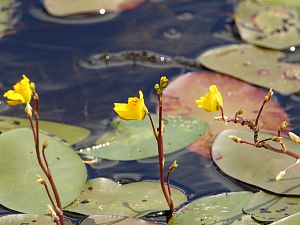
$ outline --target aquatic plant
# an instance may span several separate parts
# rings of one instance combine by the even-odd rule
[[[53,217],[57,225],[65,225],[63,214],[63,210],[59,194],[49,166],[48,161],[46,155],[46,150],[49,143],[47,139],[42,145],[42,148],[40,148],[40,141],[39,118],[39,97],[37,93],[35,88],[35,84],[28,79],[24,74],[23,79],[14,85],[12,90],[5,92],[3,96],[7,98],[7,104],[11,106],[15,106],[25,104],[25,113],[28,117],[32,131],[33,135],[37,159],[38,163],[44,174],[47,178],[47,182],[39,175],[37,173],[37,182],[43,185],[51,203],[52,204],[47,206],[49,214]],[[30,103],[33,98],[33,109]],[[54,195],[54,200],[52,196],[51,190]],[[48,184],[48,183],[50,184],[50,189]]]
[[[242,126],[247,126],[253,133],[253,142],[245,140],[237,136],[231,135],[228,136],[231,140],[237,143],[250,145],[259,148],[263,148],[277,153],[281,153],[287,155],[297,160],[284,169],[279,172],[276,177],[276,181],[281,180],[285,175],[287,171],[291,169],[300,164],[300,155],[294,152],[287,149],[283,141],[282,132],[286,129],[288,125],[286,121],[283,121],[279,126],[277,131],[277,135],[271,137],[259,139],[260,134],[259,123],[259,119],[263,110],[265,106],[270,100],[273,95],[272,87],[265,97],[254,121],[250,119],[244,119],[242,115],[247,111],[243,108],[239,109],[235,114],[234,117],[226,117],[224,114],[222,98],[215,85],[213,85],[209,88],[211,92],[200,98],[200,100],[196,100],[197,105],[205,110],[209,112],[217,111],[221,111],[221,117],[215,117],[215,120],[221,120],[227,123],[234,123],[239,124]],[[297,143],[300,143],[300,138],[295,134],[289,131],[289,135],[292,140]],[[279,147],[275,147],[269,143],[271,142],[279,144]]]
[[[154,88],[157,94],[158,108],[158,125],[157,130],[154,124],[152,117],[144,103],[143,95],[142,91],[139,91],[139,98],[135,97],[134,98],[130,97],[127,104],[123,103],[115,103],[115,111],[121,119],[130,120],[143,120],[147,114],[153,131],[153,134],[157,142],[159,165],[159,169],[161,189],[164,195],[166,201],[169,207],[171,216],[175,210],[170,185],[170,176],[178,166],[176,159],[168,170],[167,179],[167,190],[165,184],[164,170],[165,166],[164,149],[163,138],[164,128],[162,111],[163,95],[163,91],[168,85],[169,81],[166,76],[162,76],[159,83],[155,84]]]

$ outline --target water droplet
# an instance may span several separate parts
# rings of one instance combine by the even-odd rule
[[[174,28],[170,28],[170,29],[164,32],[163,34],[166,38],[173,39],[177,39],[181,37],[181,33]]]

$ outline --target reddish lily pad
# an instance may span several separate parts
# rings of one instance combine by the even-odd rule
[[[280,181],[276,181],[275,179],[279,172],[285,169],[296,161],[293,157],[278,153],[262,148],[255,148],[254,146],[245,144],[239,144],[232,141],[228,136],[231,135],[239,137],[243,140],[249,141],[249,142],[253,141],[253,132],[242,130],[224,130],[218,134],[213,143],[212,148],[212,158],[219,168],[226,174],[234,178],[277,194],[287,195],[296,195],[300,196],[300,184],[299,186],[300,178],[299,176],[300,172],[300,166],[297,166],[287,172],[285,176]],[[283,138],[283,142],[288,150],[297,154],[299,154],[299,144],[296,143],[287,138]],[[273,137],[274,135],[263,132],[259,132],[259,140],[267,138]],[[268,143],[274,147],[280,148],[279,144],[274,142]]]
[[[134,182],[132,183],[121,185],[111,180],[104,178],[97,178],[87,181],[85,188],[78,199],[76,201],[66,208],[66,210],[87,215],[115,215],[129,217],[140,217],[152,212],[165,210],[169,209],[161,191],[159,182],[149,181]],[[177,207],[187,200],[185,194],[178,189],[172,187],[172,194],[175,207]]]
[[[285,56],[285,54],[279,51],[265,49],[246,44],[241,44],[239,45],[231,45],[215,48],[207,51],[198,57],[197,61],[198,61],[204,66],[215,71],[223,73],[262,87],[271,88],[285,95],[295,93],[300,91],[300,64],[279,62],[279,60]]]
[[[180,76],[171,82],[164,92],[165,94],[163,104],[164,104],[163,108],[165,115],[185,115],[195,117],[205,121],[209,124],[209,131],[199,138],[187,148],[190,150],[209,157],[210,155],[210,144],[217,133],[224,129],[230,129],[237,128],[237,125],[228,123],[226,126],[223,122],[213,120],[215,116],[220,116],[219,112],[213,113],[209,113],[200,108],[197,107],[195,100],[206,93],[210,85],[216,84],[223,97],[225,113],[228,116],[232,116],[241,108],[246,108],[245,118],[251,119],[255,119],[259,108],[267,92],[236,79],[211,72],[195,72],[186,74]],[[261,130],[277,131],[279,124],[283,121],[289,122],[288,117],[284,110],[272,99],[266,106],[261,116],[259,124]],[[244,127],[239,126],[239,129],[248,129]]]
[[[239,3],[236,9],[235,22],[241,36],[244,40],[250,43],[265,47],[279,50],[287,48],[291,46],[300,44],[300,32],[299,34],[300,22],[298,12],[294,7],[288,7],[281,5],[274,5],[266,4],[266,1],[262,1],[244,0]]]
[[[102,14],[100,10],[104,13],[107,11],[110,12],[117,12],[134,8],[145,0],[89,0],[88,5],[85,1],[77,0],[44,0],[44,6],[48,13],[54,16],[62,17],[76,14],[91,13],[98,13]]]

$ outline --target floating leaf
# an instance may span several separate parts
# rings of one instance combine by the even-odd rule
[[[222,122],[213,120],[215,116],[220,116],[220,112],[213,113],[209,113],[200,108],[195,104],[195,100],[206,93],[210,85],[216,84],[223,97],[224,107],[226,116],[234,116],[237,111],[241,108],[246,108],[245,117],[249,119],[255,119],[260,106],[259,105],[263,100],[267,92],[261,89],[236,79],[211,72],[192,72],[177,77],[176,79],[172,80],[164,92],[163,108],[165,115],[183,115],[195,117],[205,121],[209,124],[209,131],[200,137],[187,148],[189,150],[205,156],[210,156],[211,142],[217,133],[224,129],[236,129],[237,125],[232,123],[226,125]],[[260,130],[277,130],[279,125],[283,121],[290,122],[287,114],[275,100],[271,99],[265,108],[260,118]],[[248,129],[248,127],[239,126],[239,129]]]
[[[91,216],[87,218],[80,223],[80,225],[94,225],[107,224],[126,225],[140,225],[157,224],[155,223],[154,223],[146,221],[139,219],[129,218],[120,216],[112,215],[94,215],[96,216]]]
[[[80,197],[71,205],[66,208],[66,210],[88,215],[116,215],[130,217],[141,217],[151,212],[158,211],[167,210],[168,207],[160,188],[160,183],[149,181],[137,182],[121,185],[111,180],[104,178],[98,178],[87,181],[85,188]],[[175,206],[176,208],[182,203],[187,200],[185,195],[179,189],[172,188],[172,194]]]
[[[300,214],[299,212],[297,213],[282,219],[276,222],[272,223],[272,225],[295,225],[299,223],[300,219]]]
[[[229,45],[209,50],[202,54],[197,60],[204,66],[208,68],[237,78],[253,84],[268,88],[272,88],[277,91],[283,94],[291,94],[300,91],[300,64],[292,64],[280,62],[278,61],[286,55],[279,51],[263,49],[251,45],[243,44],[239,45]]]
[[[47,213],[47,204],[49,201],[43,186],[38,183],[36,174],[43,176],[42,172],[38,165],[35,153],[32,130],[25,128],[8,131],[0,135],[0,203],[5,206],[14,210],[28,213],[41,214]],[[46,152],[47,157],[51,171],[59,192],[63,207],[69,204],[79,196],[81,189],[84,185],[87,176],[85,167],[80,158],[69,146],[53,137],[40,132],[40,142],[42,143],[47,139],[49,142]]]
[[[91,156],[95,156],[108,159],[119,160],[133,160],[156,156],[157,156],[157,145],[150,122],[147,117],[142,121],[125,121],[118,118],[113,120],[112,124],[115,128],[115,130],[106,133],[96,142],[97,146],[83,150],[80,150],[80,152]],[[190,144],[206,131],[207,127],[207,124],[201,120],[190,117],[174,116],[167,116],[163,118],[164,124],[164,147],[165,153],[171,153],[179,150]],[[152,115],[155,124],[158,124],[158,116]]]
[[[0,217],[0,225],[56,225],[56,223],[54,222],[52,217],[48,216],[44,216],[25,214],[14,214],[16,215],[12,215],[4,216]],[[65,221],[65,224],[67,225],[71,225],[72,223]]]
[[[242,38],[247,42],[261,46],[279,50],[287,48],[291,46],[300,44],[300,34],[298,30],[300,27],[300,22],[298,12],[295,8],[282,6],[278,5],[277,6],[273,5],[267,4],[263,1],[244,0],[239,3],[236,9],[235,22],[239,32]]]
[[[48,13],[54,16],[58,16],[59,17],[72,15],[76,14],[91,13],[99,13],[99,9],[104,9],[103,14],[107,11],[114,12],[116,12],[137,7],[143,0],[89,0],[89,4],[86,4],[86,2],[79,0],[44,0],[44,6]]]
[[[90,133],[90,131],[84,128],[60,123],[44,121],[40,121],[40,129],[41,129],[47,132],[47,133],[54,134],[61,139],[66,141],[71,145],[80,141],[87,137]],[[19,128],[30,127],[30,124],[28,119],[19,118],[6,116],[0,116],[0,133],[13,129]]]
[[[202,224],[209,225],[213,224],[215,225],[232,224],[235,220],[240,220],[243,215],[242,208],[247,202],[254,193],[248,192],[232,192],[230,193],[221,194],[198,199],[187,205],[176,212],[175,213],[169,222],[169,225],[197,225]]]
[[[232,225],[256,225],[261,223],[259,223],[254,221],[251,216],[247,215],[245,215],[243,216],[239,219],[233,222]]]
[[[300,167],[298,166],[288,171],[281,181],[276,181],[275,179],[278,173],[296,161],[295,159],[289,156],[273,152],[269,150],[261,148],[256,148],[250,145],[242,144],[237,144],[227,137],[231,135],[239,137],[243,140],[247,140],[251,142],[253,139],[253,133],[249,131],[237,130],[224,130],[215,138],[212,148],[212,158],[220,169],[226,174],[234,178],[272,192],[287,195],[300,195],[300,184],[299,186],[300,178],[299,176],[300,172]],[[289,151],[295,152],[299,153],[299,145],[289,139],[284,138],[283,141]],[[260,131],[259,140],[275,136]],[[272,142],[274,143],[269,143],[271,146],[278,147],[278,143]]]
[[[272,195],[264,192],[257,192],[253,196],[246,205],[244,209],[245,213],[249,214],[257,220],[262,222],[268,221],[273,222],[298,212],[300,211],[300,198],[284,197],[276,195]]]
[[[300,1],[298,0],[264,0],[264,2],[271,4],[285,5],[287,6],[296,7],[300,7]]]
[[[13,25],[18,22],[19,19],[15,12],[18,3],[15,2],[10,0],[1,0],[0,3],[0,38],[1,38],[6,35],[10,35],[16,33],[15,29],[14,31],[13,29]]]

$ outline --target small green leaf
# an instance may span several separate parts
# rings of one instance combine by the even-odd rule
[[[49,199],[43,186],[37,182],[37,173],[46,180],[37,162],[32,132],[31,129],[23,128],[8,131],[0,135],[0,203],[9,208],[21,212],[37,214],[43,214],[47,213],[47,203],[49,203]],[[80,158],[73,149],[58,139],[41,132],[40,135],[40,143],[44,143],[45,139],[50,142],[46,150],[46,154],[51,171],[59,192],[63,206],[70,204],[78,197],[87,177],[86,169]]]
[[[189,204],[177,211],[175,213],[171,219],[168,224],[171,225],[197,225],[201,224],[210,225],[212,224],[217,225],[231,224],[236,221],[241,219],[243,215],[242,209],[247,202],[253,194],[252,192],[230,192],[232,193],[218,194],[220,195],[211,196],[195,200]]]
[[[300,44],[300,33],[297,31],[300,27],[300,22],[298,12],[294,7],[287,7],[283,5],[276,5],[267,4],[265,0],[260,0],[256,1],[250,0],[243,0],[245,1],[240,1],[236,9],[235,20],[236,25],[238,29],[239,33],[244,40],[250,43],[255,44],[260,46],[279,50],[288,48],[291,46]]]
[[[71,145],[76,143],[82,140],[87,137],[90,133],[90,131],[84,128],[79,127],[60,123],[44,121],[40,121],[40,128],[48,133],[53,134],[61,139],[66,141]],[[13,129],[19,128],[30,127],[30,124],[28,119],[19,118],[6,116],[0,116],[0,133]]]
[[[27,214],[17,214],[13,215],[9,215],[1,217],[0,218],[0,225],[56,225],[52,217],[48,216],[33,215]],[[71,225],[72,223],[65,221],[66,223],[64,224],[68,225]]]
[[[218,134],[213,143],[212,150],[212,158],[219,168],[226,174],[234,178],[272,192],[274,193],[288,195],[300,195],[300,188],[299,184],[300,180],[299,173],[300,175],[300,166],[297,166],[291,170],[288,171],[281,181],[276,181],[275,179],[278,173],[283,170],[296,161],[295,159],[289,156],[271,151],[263,148],[256,148],[250,145],[244,144],[239,144],[232,141],[228,136],[231,135],[239,137],[243,140],[253,141],[253,132],[240,130],[224,130]],[[285,138],[284,137],[283,142],[288,150],[299,154],[299,145],[289,139]],[[273,135],[262,132],[260,131],[259,140],[272,137],[275,135]],[[270,145],[274,147],[280,148],[279,143],[271,142]]]
[[[118,118],[115,118],[112,123],[115,129],[104,134],[96,143],[97,145],[92,148],[88,148],[84,150],[80,150],[81,153],[92,156],[115,160],[133,160],[151,157],[158,156],[157,145],[150,122],[147,117],[142,121],[124,121]],[[164,132],[163,136],[164,140],[164,149],[166,154],[180,150],[190,144],[194,141],[207,130],[207,123],[195,118],[179,116],[167,116],[163,118],[164,126]],[[158,124],[158,118],[156,115],[152,115],[155,124]]]
[[[265,222],[271,222],[276,221],[285,217],[291,215],[300,211],[300,198],[286,197],[275,195],[270,194],[263,192],[259,192],[254,194],[245,207],[244,210],[245,213],[249,214],[257,220]]]
[[[140,219],[130,218],[114,215],[96,215],[94,216],[90,216],[82,221],[80,224],[81,225],[98,225],[103,224],[101,225],[107,224],[107,225],[111,224],[118,225],[148,225],[153,224],[151,225],[157,224],[151,222],[142,220]]]
[[[66,210],[87,215],[114,215],[130,217],[141,217],[151,212],[158,211],[167,210],[168,207],[160,188],[160,183],[149,181],[137,182],[121,185],[111,180],[104,178],[97,178],[88,181],[85,188],[80,197],[71,205],[66,208]],[[175,207],[177,207],[182,203],[187,200],[185,195],[179,189],[172,188],[173,199]]]
[[[283,52],[265,49],[246,44],[240,44],[238,45],[231,45],[220,47],[206,51],[197,59],[203,66],[218,72],[226,74],[245,81],[262,87],[271,88],[285,95],[300,91],[300,81],[299,70],[300,64],[285,63],[278,61],[286,55]]]

